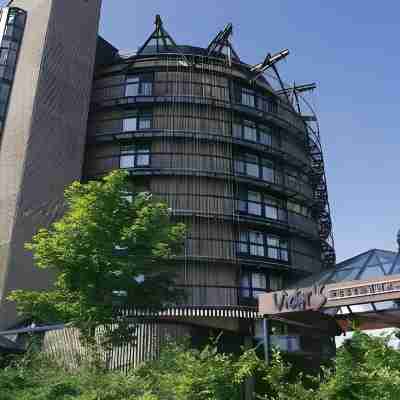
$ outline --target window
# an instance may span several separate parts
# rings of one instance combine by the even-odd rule
[[[136,117],[133,117],[129,118],[125,118],[123,121],[123,130],[124,132],[129,131],[136,131],[137,129],[137,119]]]
[[[238,248],[239,253],[259,257],[265,257],[276,260],[287,262],[289,261],[288,241],[287,240],[275,235],[265,234],[262,232],[249,230],[251,231],[244,231],[240,232],[240,240]]]
[[[268,289],[268,279],[267,275],[263,272],[253,271],[243,271],[241,278],[241,295],[244,297],[257,298],[259,294],[265,293]]]
[[[248,236],[247,232],[242,231],[241,233],[240,231],[240,236],[239,249],[239,253],[247,253],[249,252],[248,247]]]
[[[287,207],[288,211],[290,211],[303,216],[305,217],[309,217],[311,216],[311,212],[309,208],[309,207],[303,205],[292,201],[288,201],[287,203]]]
[[[257,132],[255,124],[250,121],[244,121],[243,132],[244,139],[247,140],[257,142]]]
[[[255,94],[253,90],[242,88],[241,93],[241,104],[242,104],[249,107],[255,107]]]
[[[147,74],[126,76],[125,97],[146,96],[151,96],[153,87],[153,79],[152,75]]]
[[[233,137],[240,138],[241,140],[242,136],[242,125],[238,123],[234,123],[233,126]]]
[[[258,158],[256,155],[252,155],[252,154],[247,153],[243,156],[237,156],[242,158],[240,159],[236,159],[234,165],[235,163],[235,172],[239,174],[251,176],[258,178],[259,178],[259,171]]]
[[[264,181],[271,182],[275,182],[275,174],[274,165],[271,161],[266,159],[262,159],[261,161],[262,165],[262,178]]]
[[[261,194],[257,192],[252,191],[248,191],[248,213],[250,214],[262,216],[262,206],[261,202],[262,202]]]
[[[125,95],[127,97],[131,97],[138,96],[139,92],[140,80],[138,76],[129,76],[126,78]]]
[[[288,245],[287,241],[277,236],[269,235],[267,235],[266,239],[267,246],[268,258],[275,259],[283,261],[288,261]]]
[[[287,221],[287,213],[284,208],[283,210],[282,201],[274,197],[266,195],[256,191],[246,190],[240,194],[239,211],[245,213],[253,215],[262,216],[266,218],[277,220]]]
[[[276,199],[271,197],[267,197],[266,199],[265,197],[265,214],[266,218],[268,218],[278,220],[279,218],[279,201]]]
[[[130,144],[121,146],[120,157],[120,168],[127,168],[144,167],[150,165],[150,149],[148,145],[138,145]]]
[[[260,125],[259,130],[260,143],[268,146],[272,146],[272,136],[271,129],[265,126],[261,126]]]
[[[137,147],[136,166],[141,167],[150,165],[150,151],[148,146],[146,145],[142,145]]]
[[[123,119],[123,131],[126,132],[147,129],[151,129],[152,125],[152,115],[150,114],[139,114],[138,116],[134,116],[126,118]]]
[[[250,231],[249,234],[250,251],[250,255],[264,257],[264,241],[263,234],[260,232],[254,231]]]
[[[120,161],[120,168],[134,168],[135,166],[135,146],[133,145],[123,145],[125,146],[121,146],[121,149],[120,154],[121,152]]]

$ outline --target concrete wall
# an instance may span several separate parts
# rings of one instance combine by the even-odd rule
[[[38,271],[33,266],[31,255],[24,250],[24,245],[40,227],[47,226],[63,212],[62,198],[65,186],[81,177],[89,103],[95,55],[101,0],[15,0],[10,5],[27,10],[27,22],[19,58],[6,122],[0,149],[0,253],[0,328],[6,328],[16,322],[14,306],[4,303],[8,291],[19,288],[32,289],[49,287],[51,276],[47,271]]]

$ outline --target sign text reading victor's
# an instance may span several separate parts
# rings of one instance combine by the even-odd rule
[[[274,304],[275,308],[275,312],[288,312],[308,310],[319,310],[326,303],[327,299],[324,293],[324,286],[315,286],[312,288],[302,289],[298,289],[291,291],[282,291],[274,293],[273,296]]]

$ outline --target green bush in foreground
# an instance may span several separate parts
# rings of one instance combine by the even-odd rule
[[[400,352],[388,346],[388,337],[375,338],[356,332],[352,340],[347,341],[338,352],[334,370],[324,370],[318,378],[301,376],[295,381],[289,381],[290,366],[284,363],[279,354],[275,354],[271,365],[267,367],[257,356],[254,350],[244,351],[240,357],[218,353],[213,345],[207,346],[202,351],[191,349],[187,345],[171,344],[164,349],[159,360],[147,363],[142,367],[127,374],[116,372],[109,372],[86,365],[74,371],[65,371],[54,363],[37,354],[27,355],[0,371],[0,400],[67,400],[71,399],[88,400],[240,400],[244,382],[254,375],[263,385],[261,391],[255,398],[259,400],[395,400],[400,399]]]

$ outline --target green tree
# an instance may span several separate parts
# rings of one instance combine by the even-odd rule
[[[163,304],[176,300],[180,293],[172,288],[173,272],[172,258],[182,250],[185,227],[181,224],[171,224],[170,211],[166,204],[154,201],[149,193],[141,193],[132,198],[128,197],[129,189],[126,172],[114,171],[101,181],[92,181],[85,184],[74,182],[65,190],[66,212],[60,220],[52,224],[49,229],[41,229],[25,247],[33,253],[35,264],[38,268],[54,270],[56,278],[52,289],[45,291],[30,291],[16,290],[10,294],[9,299],[16,302],[19,313],[36,321],[57,322],[69,322],[78,327],[86,338],[92,337],[95,327],[109,323],[113,320],[115,305],[133,305],[137,307],[159,307]],[[119,328],[126,326],[122,322]]]
[[[400,399],[400,352],[388,345],[393,335],[383,335],[379,337],[373,337],[361,332],[356,331],[351,339],[347,340],[338,351],[335,363],[335,371],[328,374],[320,386],[318,399],[347,400],[395,400]]]

